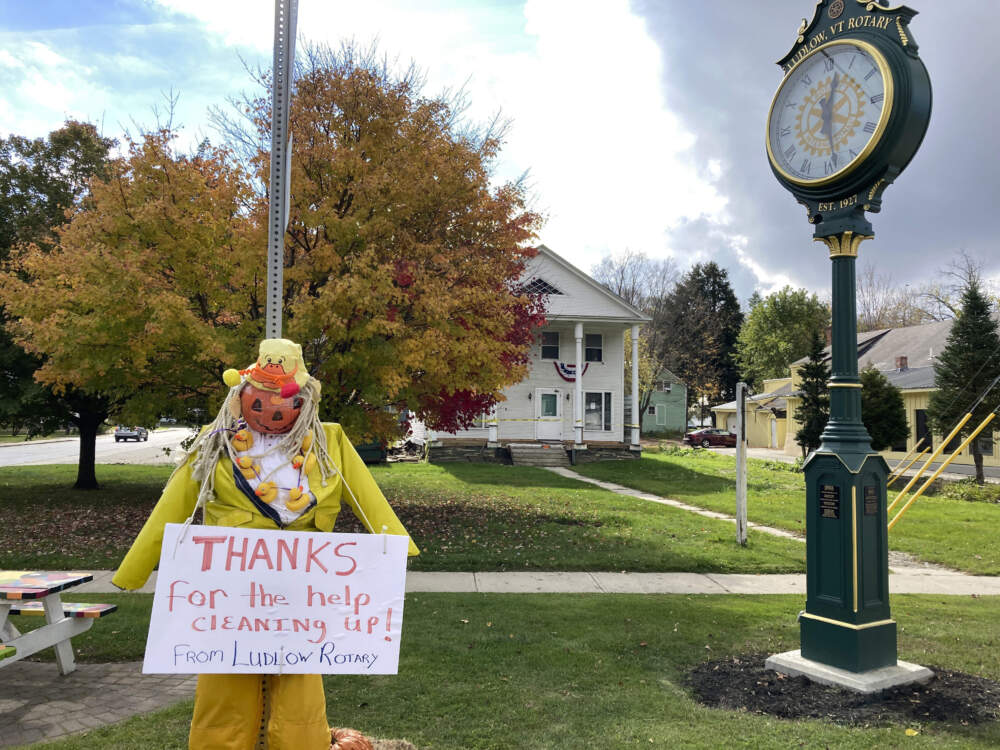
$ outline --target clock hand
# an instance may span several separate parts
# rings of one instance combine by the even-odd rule
[[[823,128],[828,138],[831,149],[831,156],[833,164],[836,168],[837,160],[832,130],[833,126],[832,120],[833,110],[834,94],[839,81],[839,72],[835,72],[827,99],[822,108],[823,122]]]

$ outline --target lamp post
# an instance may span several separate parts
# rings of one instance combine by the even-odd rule
[[[856,262],[860,243],[875,236],[865,212],[879,212],[884,191],[902,171],[919,148],[930,118],[931,86],[908,25],[917,12],[903,5],[890,8],[880,0],[869,3],[819,0],[811,23],[803,22],[792,50],[779,62],[785,73],[768,114],[767,152],[775,177],[806,208],[814,239],[827,247],[832,267],[832,317],[830,415],[819,446],[806,461],[807,588],[806,609],[799,615],[801,650],[769,657],[767,667],[865,691],[930,678],[929,669],[897,661],[896,625],[889,608],[886,496],[887,464],[873,449],[861,416],[861,386],[857,367]]]

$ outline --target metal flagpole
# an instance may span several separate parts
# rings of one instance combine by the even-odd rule
[[[284,237],[288,219],[291,147],[288,124],[291,82],[294,74],[294,49],[298,0],[275,0],[274,44],[273,49],[271,149],[270,167],[266,307],[266,338],[282,338],[282,316]]]

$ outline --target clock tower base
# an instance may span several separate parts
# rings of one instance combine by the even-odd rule
[[[769,657],[764,664],[766,668],[795,677],[802,676],[822,684],[837,686],[859,693],[870,694],[906,684],[928,682],[934,674],[926,667],[901,661],[894,665],[870,670],[865,672],[855,672],[837,668],[803,657],[800,651],[789,651]]]

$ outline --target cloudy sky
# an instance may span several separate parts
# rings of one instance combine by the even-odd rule
[[[740,299],[789,284],[825,293],[830,280],[825,247],[812,241],[804,210],[773,180],[764,151],[764,120],[782,74],[774,62],[791,48],[801,17],[812,18],[814,0],[421,0],[367,0],[359,4],[327,0],[299,0],[299,39],[336,44],[343,39],[372,42],[402,65],[413,61],[426,72],[429,93],[465,86],[471,100],[470,117],[483,121],[499,110],[512,124],[498,176],[514,178],[528,170],[537,208],[549,217],[539,239],[585,271],[606,255],[632,248],[653,257],[673,257],[681,268],[710,259],[727,269]],[[98,122],[107,136],[155,125],[170,91],[179,96],[175,119],[191,144],[206,136],[219,140],[205,117],[208,106],[253,87],[240,60],[269,66],[273,23],[272,0],[0,0],[0,134],[44,135],[70,117]],[[934,279],[958,250],[985,261],[988,276],[1000,276],[994,217],[1000,204],[997,147],[1000,47],[994,39],[1000,12],[997,0],[913,0],[920,13],[910,26],[934,86],[934,108],[924,145],[906,171],[885,193],[882,213],[871,217],[877,237],[861,246],[861,258],[902,285]]]

